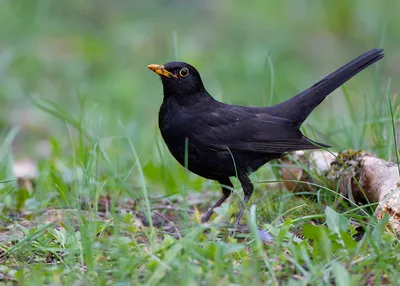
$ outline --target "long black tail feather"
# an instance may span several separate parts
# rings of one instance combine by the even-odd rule
[[[278,116],[288,119],[296,125],[300,126],[313,110],[317,106],[325,99],[325,97],[361,71],[384,57],[383,49],[373,49],[361,55],[321,80],[302,92],[288,100],[271,107],[273,111],[279,112]]]

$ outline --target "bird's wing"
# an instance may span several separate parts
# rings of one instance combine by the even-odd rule
[[[201,118],[202,122],[194,125],[201,128],[194,128],[193,133],[194,139],[209,147],[211,149],[224,151],[229,150],[238,152],[273,153],[282,153],[291,152],[296,150],[315,149],[319,148],[316,144],[323,147],[330,147],[323,144],[314,142],[304,136],[297,127],[291,124],[285,119],[268,115],[266,109],[252,108],[245,108],[238,106],[234,106],[227,109],[223,109],[210,113],[205,117]]]

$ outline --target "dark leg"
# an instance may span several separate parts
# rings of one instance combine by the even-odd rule
[[[254,188],[252,183],[247,174],[243,174],[238,176],[240,177],[238,178],[241,183],[244,194],[244,201],[240,210],[237,217],[236,224],[236,228],[238,227],[242,218],[243,214],[246,204],[249,200],[253,192],[253,190]]]
[[[219,180],[219,184],[220,183],[222,189],[223,195],[211,209],[202,217],[202,221],[203,223],[208,221],[212,215],[214,210],[214,208],[218,207],[229,197],[232,192],[233,186],[228,177],[227,179]]]

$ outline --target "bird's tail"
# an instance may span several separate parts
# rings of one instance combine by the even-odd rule
[[[277,115],[288,119],[296,125],[300,126],[313,110],[317,106],[332,92],[351,78],[366,68],[384,57],[383,49],[373,49],[361,55],[321,80],[302,92],[290,99],[272,107],[276,111]]]

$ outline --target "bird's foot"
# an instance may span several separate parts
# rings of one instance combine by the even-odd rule
[[[211,209],[201,218],[201,222],[203,223],[208,222],[211,217],[213,213],[213,209]]]

